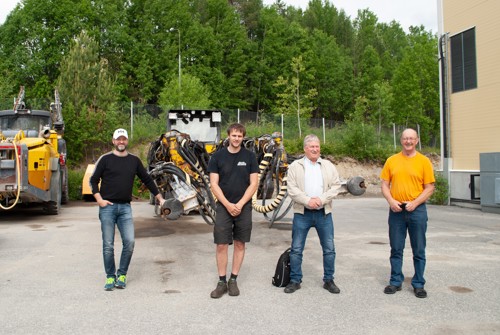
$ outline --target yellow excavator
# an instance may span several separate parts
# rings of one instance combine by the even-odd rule
[[[55,92],[55,99],[48,110],[34,110],[26,108],[24,101],[25,90],[22,86],[11,110],[0,110],[0,210],[9,210],[21,205],[42,205],[46,214],[55,215],[59,213],[61,206],[69,200],[68,187],[68,176],[66,162],[66,143],[63,138],[64,128],[61,105],[57,88]]]

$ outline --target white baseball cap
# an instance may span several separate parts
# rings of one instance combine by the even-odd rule
[[[113,139],[117,139],[121,136],[123,136],[128,139],[128,134],[126,130],[122,128],[118,128],[120,129],[116,129],[113,134]]]

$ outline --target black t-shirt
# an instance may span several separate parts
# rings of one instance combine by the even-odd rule
[[[122,157],[109,152],[101,156],[96,163],[94,171],[90,179],[92,194],[100,193],[103,199],[113,202],[120,203],[129,203],[132,199],[132,192],[135,176],[138,176],[141,180],[151,192],[155,196],[159,193],[158,189],[154,181],[147,172],[140,159],[136,156],[130,153],[126,156]],[[98,185],[100,181],[100,189]]]
[[[208,169],[208,173],[217,173],[219,176],[219,185],[226,198],[233,203],[237,203],[243,196],[250,183],[250,174],[254,173],[258,173],[258,165],[256,155],[252,152],[241,146],[240,152],[234,154],[230,153],[227,148],[223,148],[212,155],[209,162]]]

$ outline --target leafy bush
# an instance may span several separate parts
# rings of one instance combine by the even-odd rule
[[[449,190],[448,181],[444,178],[440,172],[435,172],[435,179],[436,179],[434,192],[430,198],[429,201],[430,204],[441,205],[447,205],[448,201]]]
[[[82,183],[85,172],[85,170],[79,169],[68,169],[68,185],[69,191],[68,189],[70,201],[71,200],[81,200],[82,198]]]
[[[132,136],[131,143],[139,143],[150,142],[155,140],[162,134],[166,133],[166,112],[161,112],[156,119],[147,113],[141,113],[134,116],[134,127]]]
[[[111,143],[111,139],[114,129],[118,128],[118,113],[112,109],[113,105],[106,112],[101,110],[95,111],[90,110],[84,107],[77,112],[73,106],[69,104],[65,108],[65,137],[67,144],[68,157],[72,162],[77,163],[84,161],[94,160],[98,158],[102,153]]]
[[[337,140],[336,152],[336,156],[345,156],[353,158],[360,161],[373,161],[384,162],[387,157],[391,155],[392,151],[392,147],[385,143],[381,144],[376,134],[374,126],[363,122],[348,121],[344,127],[339,127],[338,131],[341,137]]]
[[[284,142],[285,149],[288,154],[292,155],[296,155],[300,154],[304,152],[303,147],[303,139],[296,138],[294,139],[286,139]]]

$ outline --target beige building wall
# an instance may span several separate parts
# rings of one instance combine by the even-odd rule
[[[500,8],[500,0],[442,0],[443,24],[444,32],[452,36],[474,27],[476,42],[477,88],[451,94],[451,85],[448,93],[449,103],[450,155],[452,159],[451,170],[479,170],[479,153],[492,152],[500,152]],[[451,76],[451,63],[448,57],[448,72]],[[447,83],[451,83],[450,76]]]

